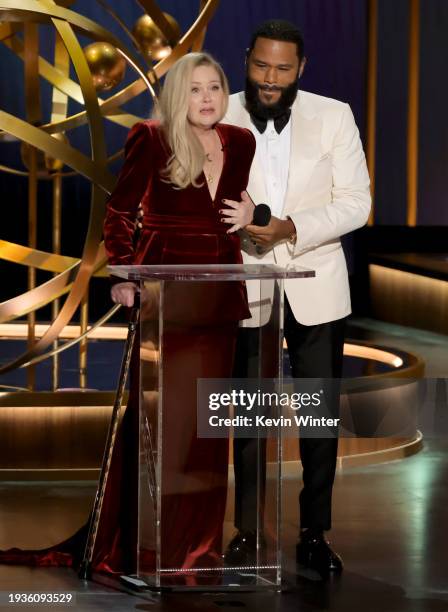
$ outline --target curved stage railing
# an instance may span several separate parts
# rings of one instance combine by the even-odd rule
[[[97,479],[114,396],[112,391],[87,391],[76,390],[51,392],[5,391],[0,393],[0,480],[61,480],[80,479]],[[390,378],[390,402],[400,401],[396,391],[401,378],[419,379],[424,375],[424,363],[419,357],[409,352],[364,342],[348,341],[345,346],[345,368],[355,380],[365,380],[374,382]],[[422,446],[422,436],[416,428],[411,434],[405,437],[341,438],[339,442],[338,467],[363,465],[405,457],[418,452]],[[283,444],[284,474],[297,474],[298,446],[296,439],[286,439]],[[350,410],[355,412],[363,410],[362,394],[350,396]],[[347,398],[341,397],[342,407]]]

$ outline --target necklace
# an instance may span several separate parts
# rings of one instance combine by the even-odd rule
[[[206,179],[209,184],[213,183],[214,177],[211,173],[206,173]],[[211,163],[213,162],[213,159],[209,153],[205,153],[205,156],[206,162]]]
[[[204,172],[204,173],[206,177],[207,183],[211,184],[214,180],[214,175],[210,172]],[[213,158],[210,153],[206,152],[205,155],[205,159],[206,163],[211,163],[213,162]],[[223,147],[221,146],[220,150],[223,151]]]

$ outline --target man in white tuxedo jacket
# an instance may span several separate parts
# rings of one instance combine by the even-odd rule
[[[295,264],[315,270],[315,278],[285,280],[285,316],[284,327],[293,376],[299,378],[341,378],[345,320],[351,311],[347,266],[340,237],[364,225],[368,218],[371,203],[368,172],[358,130],[349,106],[342,102],[298,90],[298,81],[305,66],[304,44],[301,34],[293,24],[280,20],[272,20],[261,25],[254,33],[246,59],[246,91],[231,96],[225,122],[250,129],[256,138],[257,147],[247,190],[254,203],[268,203],[273,213],[267,227],[247,226],[242,236],[243,259],[245,263]],[[336,465],[337,439],[308,439],[300,439],[304,486],[300,495],[300,538],[297,548],[297,563],[316,569],[322,576],[342,571],[342,560],[331,549],[323,533],[331,528],[331,498]],[[229,562],[248,562],[255,543],[255,504],[250,492],[255,473],[254,453],[249,440],[236,440],[234,446],[236,486],[236,526],[238,531],[225,554]],[[256,353],[251,330],[242,330],[238,355]],[[252,327],[265,324],[269,315],[269,308],[262,316],[245,322],[246,326]],[[258,288],[248,283],[249,302],[261,299]],[[251,374],[240,367],[235,375]]]

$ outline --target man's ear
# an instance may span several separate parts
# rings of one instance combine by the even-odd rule
[[[305,56],[300,63],[298,75],[298,78],[301,78],[302,75],[306,65],[307,59]]]

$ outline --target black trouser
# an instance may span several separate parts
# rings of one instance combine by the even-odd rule
[[[257,529],[257,518],[262,522],[265,494],[266,468],[266,438],[234,438],[235,507],[235,527],[241,531],[252,531]],[[235,355],[234,378],[256,378],[269,376],[259,358],[259,328],[240,328],[238,332]]]
[[[336,380],[341,378],[342,372],[344,333],[346,319],[310,326],[306,326],[296,322],[285,296],[285,310],[284,331],[287,342],[292,374],[293,378],[317,378],[336,379],[331,385],[332,401],[331,411],[333,416],[337,416],[339,411],[339,384]],[[303,469],[303,488],[300,494],[300,528],[310,528],[318,530],[327,530],[331,528],[331,513],[332,491],[336,467],[337,445],[337,438],[300,438],[300,452]],[[256,439],[234,439],[235,492],[235,526],[241,530],[252,530],[257,528],[257,482],[259,496],[258,503],[264,504],[265,459],[263,443]],[[241,328],[239,332],[234,378],[257,377],[258,339],[258,328]],[[257,468],[257,457],[259,466],[263,466],[259,471]]]

